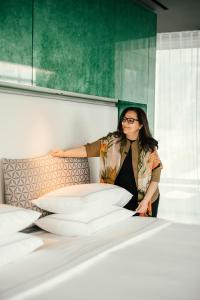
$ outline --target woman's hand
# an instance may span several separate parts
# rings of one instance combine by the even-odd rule
[[[139,204],[137,208],[136,207],[136,212],[143,216],[150,212],[149,210],[151,210],[150,205],[150,201],[146,200],[147,199],[143,199]]]
[[[152,208],[151,201],[152,197],[154,194],[158,186],[158,182],[151,181],[148,188],[146,193],[143,199],[139,204],[136,210],[141,216],[148,215],[152,216]]]
[[[53,157],[65,157],[65,151],[63,150],[55,150],[50,153]]]

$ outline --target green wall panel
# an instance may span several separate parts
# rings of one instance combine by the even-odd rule
[[[147,114],[147,104],[137,103],[129,101],[123,101],[119,100],[117,104],[118,110],[118,120],[120,116],[124,109],[128,108],[129,107],[135,107],[143,109]]]
[[[102,96],[114,97],[114,14],[113,9],[114,5],[114,1],[97,0],[82,0],[76,1],[72,0],[62,1],[44,0],[46,1],[36,0],[34,6],[34,53],[35,81],[36,85],[76,92]]]
[[[32,83],[32,0],[7,0],[0,2],[0,80],[5,81],[17,83],[21,83],[31,85]]]
[[[156,40],[156,32],[157,18],[154,13],[136,4],[133,1],[125,0],[123,1],[117,1],[117,8],[116,13],[117,19],[116,24],[115,65],[115,97],[121,100],[125,100],[119,103],[119,111],[121,112],[123,108],[138,103],[139,107],[145,109],[147,113],[150,126],[152,131],[154,127],[154,116],[155,70]],[[126,106],[126,101],[128,102]]]
[[[155,103],[155,75],[156,57],[156,38],[157,37],[153,36],[149,38],[149,71],[148,90],[148,95],[146,103],[148,104],[148,116],[151,128],[153,133],[154,125],[154,121]]]
[[[149,55],[150,39],[156,36],[156,29],[154,24],[156,24],[156,16],[151,12],[133,3],[133,1],[126,0],[117,2],[116,31],[116,46],[115,44],[116,62],[115,75],[116,89],[115,94],[117,98],[137,102],[147,103],[148,99],[149,79],[149,72],[155,72],[155,66],[152,66],[151,70],[149,70]]]
[[[0,79],[44,87],[100,96],[112,97],[127,101],[147,104],[150,115],[153,119],[155,79],[155,59],[156,15],[152,12],[135,3],[134,0],[31,0],[8,0],[0,3],[0,36],[1,40],[0,49],[1,65],[5,66],[0,73]]]

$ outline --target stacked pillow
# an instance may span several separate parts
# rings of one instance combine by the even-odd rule
[[[12,262],[21,257],[33,251],[37,248],[41,246],[43,243],[42,239],[24,233],[18,232],[24,229],[34,223],[39,217],[41,213],[35,211],[9,205],[4,204],[0,204],[0,262],[0,266],[4,265],[10,262]]]
[[[31,201],[32,203],[40,208],[53,213],[36,221],[35,224],[43,229],[56,234],[71,236],[88,235],[113,224],[128,218],[133,215],[133,212],[122,208],[128,203],[132,196],[128,191],[115,185],[107,184],[94,183],[92,184],[83,184],[65,187],[49,193],[39,198]]]

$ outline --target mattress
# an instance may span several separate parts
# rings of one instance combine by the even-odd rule
[[[151,299],[158,300],[185,299],[199,300],[200,290],[199,286],[200,278],[199,274],[200,260],[200,227],[196,225],[185,225],[172,223],[161,219],[134,217],[98,232],[88,237],[76,238],[68,238],[55,236],[41,231],[33,234],[41,236],[46,243],[42,248],[17,262],[0,268],[0,299],[26,299],[37,300],[43,299],[98,300],[107,299],[144,300]]]

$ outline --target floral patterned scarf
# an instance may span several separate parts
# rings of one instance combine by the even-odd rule
[[[109,135],[101,140],[100,155],[100,183],[107,183],[114,184],[117,175],[120,167],[121,157],[123,149],[123,146],[119,138],[115,138],[113,134],[109,134]],[[152,151],[147,151],[141,150],[139,151],[138,166],[138,179],[137,177],[138,184],[137,188],[138,192],[138,201],[141,201],[143,199],[148,187],[151,180],[152,170],[157,167],[161,163],[158,155],[156,150]]]

